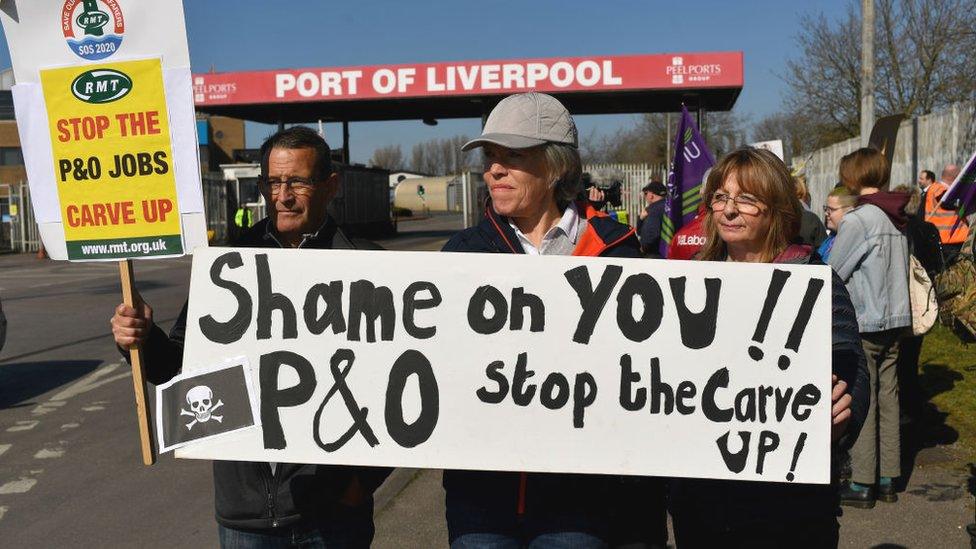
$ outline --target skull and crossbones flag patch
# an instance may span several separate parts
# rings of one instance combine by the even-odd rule
[[[245,357],[240,357],[212,367],[180,375],[156,389],[156,426],[160,454],[193,442],[260,425],[256,395],[251,383],[250,367]]]

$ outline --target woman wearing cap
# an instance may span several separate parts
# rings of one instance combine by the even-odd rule
[[[833,485],[820,485],[693,479],[675,479],[671,481],[670,503],[677,547],[837,547],[838,539],[836,477]],[[696,258],[701,260],[764,263],[821,264],[809,245],[790,244],[799,230],[801,209],[788,168],[770,151],[747,148],[728,153],[711,171],[705,183],[704,202],[707,206],[704,224],[707,243]],[[868,375],[857,332],[855,312],[843,283],[835,274],[832,285],[832,365],[835,384],[832,393],[832,411],[835,446],[846,444],[856,435],[865,416],[868,402]]]
[[[574,255],[636,258],[641,256],[634,230],[609,218],[586,203],[574,201],[581,189],[581,167],[575,123],[566,108],[553,97],[538,92],[508,96],[492,110],[480,137],[462,146],[462,151],[482,147],[485,159],[484,179],[491,195],[480,223],[455,235],[445,246],[443,251],[551,255]],[[452,548],[574,547],[584,549],[629,543],[665,546],[666,537],[663,489],[659,480],[610,476],[472,471],[444,471],[449,538]]]

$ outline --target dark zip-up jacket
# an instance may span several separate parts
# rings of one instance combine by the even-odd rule
[[[645,207],[648,214],[645,220],[637,220],[637,230],[639,235],[641,248],[646,257],[655,258],[660,258],[661,230],[663,218],[665,214],[665,200],[659,200]]]
[[[613,544],[646,542],[651,546],[664,546],[667,536],[663,480],[644,477],[624,477],[609,475],[558,474],[446,470],[443,476],[446,498],[448,531],[451,542],[461,535],[472,533],[497,533],[528,539],[545,533],[570,531],[587,532]],[[579,215],[587,220],[587,226],[572,255],[628,258],[640,258],[641,253],[634,229],[618,223],[584,203],[578,203]],[[489,200],[483,219],[478,225],[459,232],[442,249],[451,252],[525,253],[508,220],[494,212]]]
[[[803,532],[820,530],[824,535],[832,528],[836,529],[836,516],[839,505],[837,486],[837,459],[833,460],[831,484],[819,485],[701,479],[675,479],[671,480],[670,499],[677,544],[681,547],[738,546],[744,534],[749,539],[762,539],[764,531],[771,542],[784,533],[792,532],[795,546],[820,546],[818,542],[803,539]],[[832,372],[846,382],[852,398],[851,418],[844,436],[833,447],[834,452],[852,446],[868,414],[870,384],[866,361],[861,343],[855,311],[845,285],[836,273],[832,273]],[[773,263],[823,265],[822,260],[807,246],[791,245]]]
[[[232,529],[259,530],[303,524],[321,524],[330,520],[330,515],[339,512],[339,498],[356,477],[365,494],[370,495],[389,474],[389,469],[376,468],[279,463],[273,475],[269,463],[256,462],[213,461],[216,522]],[[187,318],[187,303],[182,310],[168,337],[157,325],[153,327],[143,349],[144,365],[148,381],[155,384],[165,383],[181,370]],[[322,249],[344,249],[367,248],[380,249],[377,245],[363,241],[353,242],[346,238],[330,217],[317,233],[306,237],[299,248]],[[265,218],[243,233],[236,243],[237,247],[278,248],[282,246],[269,228],[269,219]],[[361,513],[369,518],[372,514],[372,500],[368,496]]]

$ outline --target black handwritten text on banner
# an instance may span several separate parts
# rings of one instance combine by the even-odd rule
[[[821,483],[828,482],[830,406],[830,270],[826,267],[412,252],[252,250],[211,248],[194,253],[184,369],[244,353],[254,366],[263,427],[179,449],[179,457],[284,462],[352,464],[439,468],[631,474]]]

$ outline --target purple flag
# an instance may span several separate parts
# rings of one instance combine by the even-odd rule
[[[668,193],[665,204],[665,215],[662,221],[661,238],[661,254],[666,258],[668,248],[674,235],[681,227],[694,219],[701,201],[700,191],[704,174],[715,162],[687,108],[682,104],[682,116],[678,126],[674,144],[674,155],[667,183]]]
[[[967,162],[960,174],[947,191],[942,197],[940,203],[944,205],[948,208],[956,209],[956,204],[958,204],[958,215],[960,220],[972,213],[976,210],[976,153]]]

